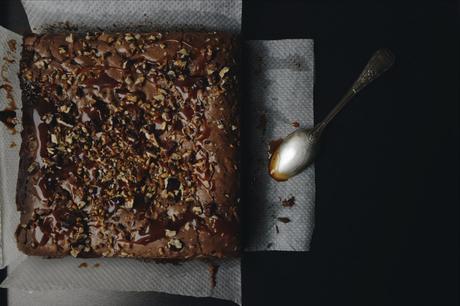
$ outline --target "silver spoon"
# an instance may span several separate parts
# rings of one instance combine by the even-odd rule
[[[322,133],[325,128],[330,122],[356,94],[390,68],[394,62],[394,55],[389,49],[381,49],[375,52],[354,84],[340,101],[323,120],[311,129],[299,129],[288,135],[274,151],[270,158],[269,167],[269,173],[275,180],[284,181],[296,175],[302,171],[312,163],[318,150],[318,144]]]

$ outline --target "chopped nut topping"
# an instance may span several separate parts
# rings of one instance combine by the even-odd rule
[[[72,144],[73,143],[73,139],[71,135],[66,135],[65,138],[65,142],[69,144]]]
[[[176,60],[174,63],[174,65],[182,69],[186,66],[186,62],[182,60]]]
[[[170,230],[166,229],[165,232],[166,237],[170,238],[175,236],[176,235],[176,231],[172,230]]]
[[[178,53],[184,56],[185,56],[189,55],[188,51],[184,48],[183,48],[179,50]]]
[[[163,120],[168,121],[168,122],[172,120],[170,119],[172,119],[170,114],[165,112],[161,114],[161,116]]]
[[[168,241],[168,247],[173,250],[178,251],[179,251],[183,248],[183,244],[182,243],[179,239],[175,238],[174,238]]]
[[[193,212],[198,215],[202,214],[202,212],[203,212],[201,207],[196,206],[195,205],[192,209]]]
[[[70,111],[70,107],[67,105],[63,105],[59,107],[59,109],[61,112],[68,113]]]
[[[73,34],[68,34],[70,35],[66,36],[65,41],[69,43],[73,43],[74,39],[73,38]]]
[[[133,208],[134,200],[135,199],[129,198],[125,200],[125,207],[129,209]]]
[[[132,34],[128,33],[126,34],[125,35],[125,40],[128,41],[134,40],[134,36]]]
[[[126,97],[128,101],[132,102],[136,102],[138,101],[138,97],[137,96],[132,94],[128,94]]]
[[[42,116],[42,120],[47,124],[50,124],[51,120],[52,122],[53,116],[49,113],[46,114]]]
[[[143,83],[145,79],[143,76],[139,76],[141,77],[137,78],[134,84],[134,85],[138,85]]]
[[[168,217],[174,221],[178,215],[178,212],[172,207],[168,207],[167,213]],[[165,189],[164,191],[166,191]]]
[[[129,77],[126,77],[124,81],[125,81],[125,83],[129,85],[132,84],[133,84],[133,79],[132,81],[131,77],[127,76]]]
[[[219,73],[219,76],[222,78],[224,78],[225,74],[230,70],[229,67],[225,67],[221,69]]]
[[[25,73],[25,76],[27,80],[32,80],[33,76],[33,74],[31,70],[27,70]]]
[[[224,126],[222,122],[221,121],[217,121],[217,123],[216,124],[219,129],[224,129]]]
[[[38,169],[39,166],[37,162],[32,162],[34,163],[31,163],[27,170],[27,172],[31,173],[35,171],[37,169]]]
[[[73,257],[77,257],[80,252],[79,250],[75,249],[71,249],[70,253]]]

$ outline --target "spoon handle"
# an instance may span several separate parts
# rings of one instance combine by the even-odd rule
[[[368,62],[358,78],[349,90],[339,102],[324,119],[314,129],[315,134],[320,134],[323,130],[329,123],[343,108],[355,95],[369,84],[376,79],[385,72],[393,65],[394,61],[394,55],[390,50],[386,49],[378,49],[374,54]]]

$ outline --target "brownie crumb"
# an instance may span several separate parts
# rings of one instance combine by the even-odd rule
[[[15,63],[15,60],[13,59],[11,59],[7,57],[3,57],[3,60],[8,63],[10,64]]]
[[[296,121],[294,121],[293,123],[292,121],[292,126],[295,128],[299,128],[300,127],[300,123]]]
[[[218,271],[219,265],[211,263],[210,263],[208,267],[210,273],[211,281],[211,287],[214,288],[216,287],[216,276]]]
[[[266,248],[268,249],[272,247],[273,245],[273,243],[271,242],[267,244]]]
[[[292,196],[288,199],[285,199],[280,202],[282,202],[282,206],[285,207],[291,207],[295,205],[295,198],[296,197]]]
[[[95,265],[94,263],[94,268],[96,268],[100,267],[100,263],[96,263]]]
[[[9,68],[9,64],[13,63],[15,59],[7,57],[3,57],[3,64],[1,68],[1,78],[3,82],[0,86],[0,90],[4,90],[6,94],[7,105],[5,109],[0,112],[0,121],[10,130],[12,134],[16,133],[17,118],[15,110],[17,108],[16,103],[13,96],[13,87],[10,82],[6,75]],[[15,41],[11,39],[8,43],[10,49],[16,48]],[[7,56],[12,56],[10,51]],[[11,42],[14,41],[14,44]]]
[[[14,141],[12,142],[11,143],[9,147],[12,148],[16,147],[17,145]]]
[[[283,223],[289,223],[290,221],[291,220],[287,217],[278,217],[277,220]]]
[[[6,94],[6,98],[8,102],[8,104],[7,109],[12,110],[18,109],[17,108],[16,103],[13,96],[13,88],[8,79],[4,78],[3,77],[4,84],[0,85],[0,89],[1,89],[5,90]]]
[[[17,123],[16,112],[11,110],[6,109],[2,111],[0,111],[0,120],[9,130],[14,131]]]
[[[82,268],[87,268],[88,266],[89,265],[85,262],[82,263],[77,267]]]
[[[262,113],[259,118],[259,122],[256,128],[262,131],[262,134],[265,134],[267,122],[267,118],[266,113]]]

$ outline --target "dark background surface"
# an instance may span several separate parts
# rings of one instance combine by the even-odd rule
[[[372,53],[380,47],[389,47],[397,54],[394,68],[358,96],[333,122],[324,135],[322,150],[316,164],[317,184],[316,226],[310,253],[271,252],[247,253],[243,255],[243,301],[245,305],[459,305],[459,119],[459,7],[456,1],[401,2],[391,1],[369,3],[365,1],[319,1],[244,1],[243,18],[243,37],[247,39],[315,38],[315,117],[321,120],[350,85]],[[20,32],[26,29],[25,18],[17,1],[1,1],[1,25]],[[215,300],[179,299],[176,305],[233,305]],[[6,291],[1,291],[2,305],[6,305]]]

